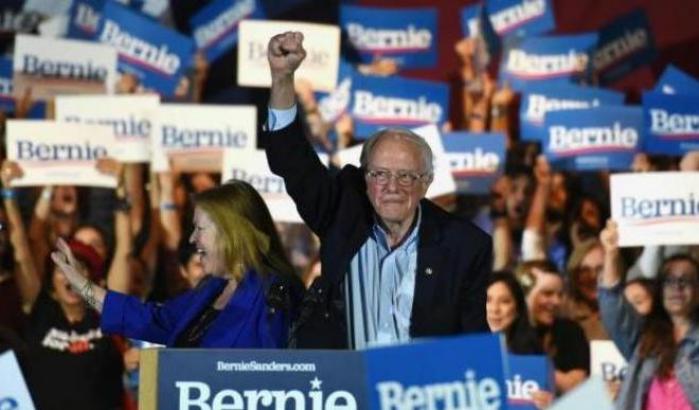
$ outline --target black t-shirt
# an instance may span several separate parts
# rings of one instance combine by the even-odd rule
[[[561,371],[568,371],[576,369],[586,370],[589,374],[590,358],[590,353],[589,344],[582,328],[576,322],[562,318],[556,318],[550,331],[552,332],[551,340],[553,356],[552,357],[555,369]],[[539,328],[538,330],[541,336],[545,329]]]
[[[110,336],[102,335],[99,324],[99,316],[89,308],[82,322],[72,324],[68,322],[59,304],[43,290],[36,301],[24,334],[28,347],[30,372],[31,376],[28,381],[32,397],[38,410],[63,409],[107,410],[121,408],[123,388],[122,377],[123,369],[122,358]]]

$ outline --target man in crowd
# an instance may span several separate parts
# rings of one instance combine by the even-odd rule
[[[284,178],[287,190],[294,200],[304,221],[320,238],[321,275],[308,290],[292,332],[291,346],[302,348],[363,348],[374,345],[401,343],[414,338],[470,332],[487,331],[485,308],[486,281],[491,265],[492,244],[489,236],[467,221],[445,212],[424,197],[433,178],[432,151],[422,138],[406,129],[388,129],[380,131],[365,142],[361,156],[361,167],[346,166],[334,178],[322,164],[303,134],[294,95],[294,73],[305,57],[302,33],[288,32],[274,37],[269,42],[268,56],[272,78],[269,116],[263,137],[271,170]]]

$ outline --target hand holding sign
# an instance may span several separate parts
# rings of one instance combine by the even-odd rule
[[[11,181],[16,178],[22,178],[23,172],[21,168],[16,162],[8,160],[4,160],[1,167],[0,172],[0,179],[2,183],[3,188],[11,188]]]
[[[306,52],[303,46],[303,34],[299,32],[287,32],[273,36],[269,43],[268,50],[268,58],[273,80],[291,76],[298,68],[306,56]]]

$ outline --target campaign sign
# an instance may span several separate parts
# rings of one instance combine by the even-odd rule
[[[628,364],[623,356],[612,340],[592,340],[590,343],[590,370],[591,376],[596,376],[601,377],[605,382],[623,380],[627,372]]]
[[[165,27],[145,16],[113,1],[107,1],[104,6],[102,17],[94,40],[113,46],[117,50],[119,68],[120,72],[133,74],[145,88],[152,89],[165,96],[172,96],[178,84],[186,69],[191,65],[194,48],[194,44],[191,39]]]
[[[369,7],[342,5],[340,9],[340,23],[342,30],[346,33],[350,43],[358,52],[362,62],[369,63],[380,58],[393,58],[401,68],[430,68],[435,66],[437,62],[437,51],[438,37],[436,8],[398,8],[390,9]]]
[[[10,350],[0,354],[0,378],[3,382],[0,385],[0,409],[5,410],[34,410],[35,408],[14,352]]]
[[[150,115],[159,105],[159,99],[157,95],[151,94],[141,94],[139,95],[90,96],[57,96],[55,102],[55,117],[58,121],[106,126],[110,128],[116,143],[112,155],[116,159],[122,162],[148,162],[150,158],[150,143],[151,124]]]
[[[84,41],[48,38],[26,35],[17,35],[15,41],[15,46],[13,62],[13,79],[15,96],[21,97],[27,88],[31,88],[32,99],[47,99],[60,94],[103,94],[112,92],[116,79],[116,51],[111,47]]]
[[[96,35],[102,15],[102,10],[106,0],[74,0],[70,8],[69,17],[67,37],[77,39],[92,40]]]
[[[462,32],[464,37],[480,37],[484,40],[487,52],[489,57],[497,55],[500,53],[502,47],[500,38],[492,24],[485,7],[479,4],[463,7],[460,12]]]
[[[267,87],[271,86],[271,77],[267,55],[269,40],[275,35],[288,31],[298,31],[304,34],[304,46],[307,56],[295,74],[295,78],[309,81],[312,85],[314,90],[330,92],[334,90],[337,85],[338,68],[340,57],[340,31],[339,26],[287,21],[269,21],[245,20],[239,23],[237,82],[240,86]]]
[[[486,0],[486,7],[493,27],[498,34],[503,38],[529,36],[535,34],[542,34],[551,31],[555,28],[555,20],[552,7],[551,0]]]
[[[12,60],[8,58],[0,57],[0,109],[6,112],[14,110],[14,99],[12,77]]]
[[[504,380],[505,376],[503,359],[504,345],[500,335],[492,334],[483,334],[446,338],[430,342],[415,342],[411,344],[384,348],[374,348],[364,351],[366,366],[370,408],[384,410],[421,408],[432,409],[469,409],[478,410],[507,408],[507,392]]]
[[[656,85],[654,91],[665,94],[682,94],[699,95],[699,80],[680,70],[672,65],[668,65]]]
[[[630,246],[699,244],[699,182],[699,172],[647,172],[649,173],[613,174],[610,181],[611,195],[611,216],[618,223],[619,237],[619,246],[625,247]]]
[[[316,97],[319,114],[326,123],[335,123],[341,115],[347,112],[351,98],[352,82],[352,78],[357,74],[351,64],[341,60],[340,62],[337,87],[330,93],[324,93],[320,92],[316,93]]]
[[[208,62],[214,61],[236,45],[238,40],[238,25],[244,19],[260,19],[264,17],[264,13],[260,0],[217,0],[202,9],[189,20],[193,38],[196,44],[197,49],[205,53]]]
[[[254,151],[229,148],[224,151],[222,175],[222,182],[232,179],[242,180],[252,185],[262,197],[266,204],[274,221],[292,223],[304,223],[299,215],[293,200],[287,193],[283,179],[272,172],[269,167],[265,151],[259,150]],[[324,154],[319,154],[320,161],[327,166],[328,162],[328,156]]]
[[[532,400],[532,394],[537,391],[546,391],[551,393],[555,393],[555,386],[553,380],[553,369],[547,356],[541,355],[520,355],[508,354],[507,357],[509,371],[506,376],[507,393],[509,409],[535,410],[537,409]]]
[[[190,172],[195,171],[222,172],[223,150],[227,148],[243,149],[251,152],[256,149],[256,110],[255,106],[235,105],[166,104],[162,104],[152,113],[151,144],[152,155],[151,168],[158,171],[165,171],[172,167],[180,171]]]
[[[23,177],[12,180],[12,186],[71,185],[103,187],[116,187],[117,181],[115,176],[103,174],[96,169],[96,163],[99,158],[110,156],[115,143],[111,130],[107,127],[93,125],[64,123],[53,121],[25,120],[8,120],[7,125],[7,144],[6,148],[8,159],[17,162],[23,171]]]
[[[566,169],[582,171],[589,170],[629,170],[636,153],[641,149],[641,139],[643,127],[642,110],[634,107],[608,106],[602,108],[571,111],[557,111],[547,113],[545,119],[546,137],[542,142],[544,152],[551,163]]]
[[[589,87],[577,86],[573,84],[531,84],[522,90],[520,108],[520,138],[525,141],[541,141],[545,138],[546,132],[544,125],[544,120],[546,113],[556,111],[586,109],[609,105],[623,105],[624,97],[622,93],[604,89]]]
[[[586,72],[591,50],[597,42],[597,33],[575,35],[540,37],[526,37],[520,43],[509,48],[505,53],[504,60],[500,72],[500,78],[509,82],[514,89],[521,90],[531,81],[542,81],[564,83],[569,83],[575,79],[581,78]]]
[[[651,28],[645,12],[641,9],[637,9],[629,13],[621,16],[600,30],[598,43],[592,55],[591,64],[591,70],[592,78],[597,80],[599,85],[608,85],[621,78],[639,66],[650,63],[656,57],[657,53]]]
[[[448,88],[446,84],[442,83],[396,77],[382,78],[358,75],[353,78],[352,89],[352,97],[350,103],[350,112],[355,123],[355,134],[358,139],[366,138],[381,128],[390,127],[415,127],[430,124],[441,125],[448,117]]]
[[[643,109],[645,137],[644,151],[655,154],[682,155],[688,151],[699,150],[699,95],[669,95],[657,93],[644,93],[643,98]]]
[[[302,409],[313,410],[336,409],[356,410],[369,408],[364,382],[365,368],[359,352],[334,351],[274,350],[170,349],[145,349],[142,354],[146,361],[142,365],[142,380],[140,401],[145,408],[180,409],[274,409],[285,410]],[[156,390],[147,384],[152,381],[143,378],[143,371],[153,367],[158,379]],[[147,397],[148,391],[157,392],[154,397]]]
[[[455,132],[442,135],[442,142],[449,165],[459,193],[472,194],[486,194],[490,192],[490,187],[504,171],[506,138],[503,133],[477,133]]]
[[[434,177],[432,182],[426,193],[426,198],[434,198],[439,196],[456,192],[456,186],[445,150],[440,135],[439,131],[435,125],[429,125],[413,129],[411,130],[425,139],[432,151],[434,160],[433,164],[434,170]],[[359,167],[362,145],[357,145],[346,149],[339,150],[337,153],[341,168],[350,164]]]

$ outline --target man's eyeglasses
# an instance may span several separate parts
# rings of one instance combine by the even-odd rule
[[[366,175],[376,183],[380,185],[386,184],[394,177],[398,185],[406,187],[412,187],[416,181],[421,180],[428,176],[430,174],[423,174],[407,171],[400,171],[394,172],[387,170],[380,169],[376,170],[367,170]]]
[[[693,287],[697,285],[697,280],[692,278],[682,277],[665,277],[662,283],[664,287],[673,287],[681,289],[687,288],[689,287]]]

